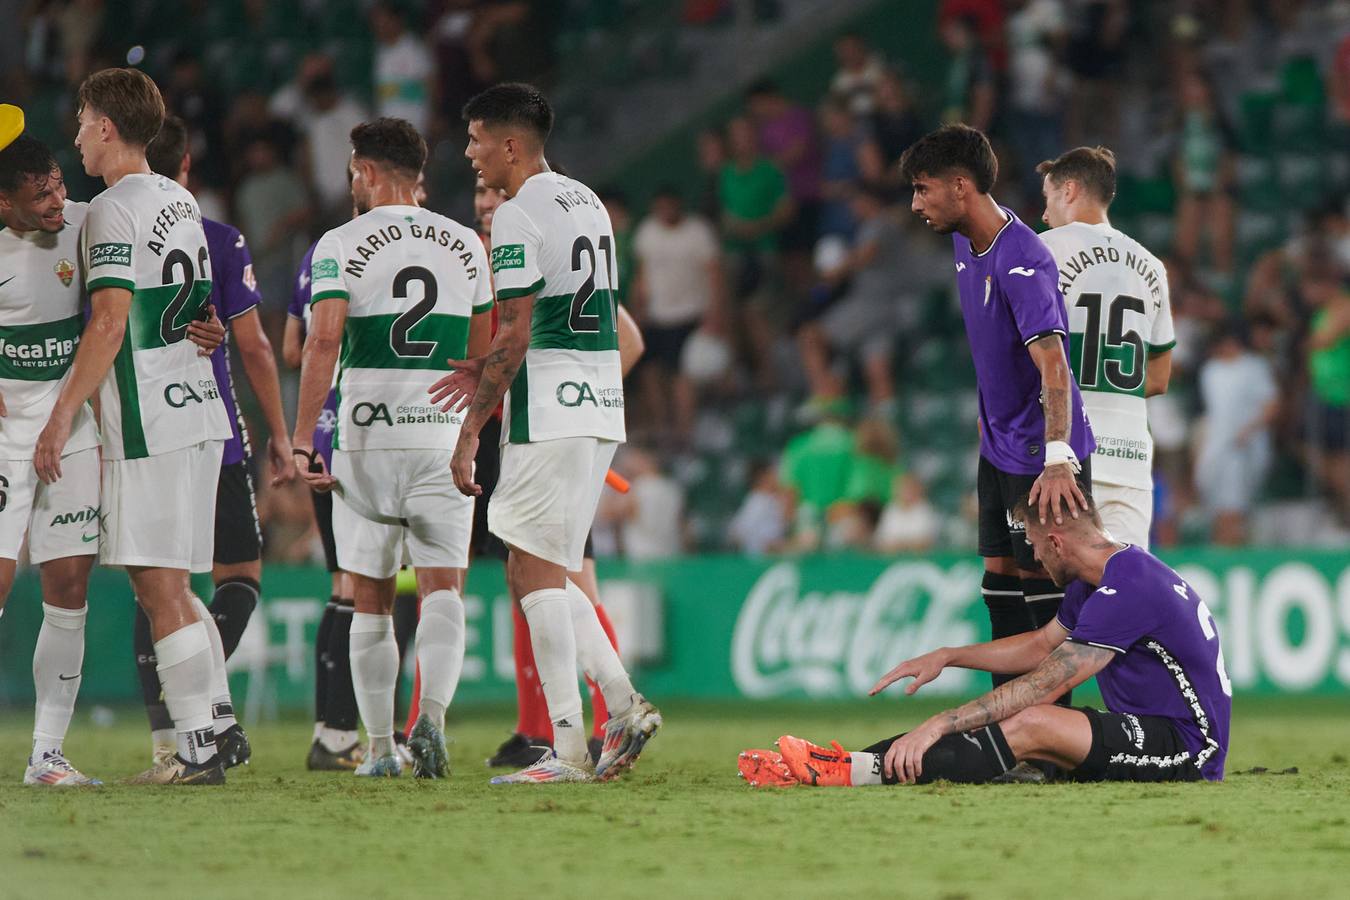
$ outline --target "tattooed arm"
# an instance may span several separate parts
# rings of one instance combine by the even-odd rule
[[[1072,377],[1064,351],[1062,337],[1055,333],[1028,344],[1027,348],[1042,378],[1042,402],[1045,423],[1044,446],[1048,453],[1051,443],[1068,443],[1072,429]],[[1087,509],[1086,501],[1076,479],[1075,464],[1065,462],[1057,464],[1048,463],[1030,491],[1030,504],[1038,508],[1040,521],[1045,523],[1047,512],[1053,513],[1057,524],[1062,524],[1061,502],[1075,519],[1079,508]]]

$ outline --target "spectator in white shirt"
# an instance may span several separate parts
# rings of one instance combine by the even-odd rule
[[[617,526],[620,548],[624,557],[635,562],[664,559],[679,555],[684,549],[684,491],[674,479],[662,472],[654,456],[631,444],[622,448],[615,467],[629,479],[631,487],[627,494],[606,493],[596,520],[600,523],[611,522]]]
[[[752,556],[759,556],[782,551],[786,544],[791,516],[791,498],[779,480],[776,463],[760,462],[753,471],[750,479],[751,489],[728,525],[727,538],[730,546]]]
[[[941,523],[937,513],[926,497],[923,483],[911,473],[896,475],[889,501],[883,509],[873,537],[874,548],[880,553],[921,552],[930,549],[938,539]]]
[[[409,31],[401,8],[395,3],[384,0],[373,7],[370,16],[371,29],[377,44],[374,61],[374,80],[377,115],[402,118],[410,122],[426,137],[431,123],[431,87],[434,71],[434,60],[424,40]]]

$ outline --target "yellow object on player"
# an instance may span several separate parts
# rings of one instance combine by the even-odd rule
[[[0,104],[0,151],[5,148],[21,135],[25,127],[25,118],[22,109],[11,104]]]
[[[396,593],[399,595],[409,594],[416,595],[418,591],[415,570],[410,567],[406,567],[399,570],[396,576]]]

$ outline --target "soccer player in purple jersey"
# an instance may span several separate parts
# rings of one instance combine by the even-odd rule
[[[964,125],[947,125],[925,136],[907,151],[901,161],[903,178],[914,186],[912,209],[940,234],[952,234],[960,303],[977,375],[979,401],[980,455],[978,481],[980,555],[986,559],[982,592],[989,611],[993,638],[997,639],[1037,629],[1053,619],[1063,596],[1038,564],[1012,511],[1015,501],[1029,492],[1040,519],[1078,516],[1090,491],[1090,457],[1096,445],[1068,361],[1068,325],[1053,255],[1035,233],[989,195],[997,176],[997,159],[982,132]]]
[[[851,753],[839,747],[823,748],[789,735],[779,739],[780,757],[771,751],[745,751],[741,770],[755,783],[833,786],[924,783],[939,779],[971,783],[996,781],[1022,760],[1051,763],[1077,781],[1222,781],[1231,715],[1231,691],[1215,622],[1205,603],[1176,572],[1141,548],[1111,539],[1089,498],[1078,516],[1042,521],[1034,503],[1024,498],[1014,508],[1038,559],[1067,594],[1058,615],[1037,631],[961,648],[943,648],[901,663],[881,678],[870,692],[874,695],[904,677],[915,679],[904,689],[909,695],[951,666],[1018,676],[970,702],[932,717],[912,731]],[[1107,710],[1065,708],[1052,701],[1095,675]]]
[[[210,300],[227,326],[227,339],[211,356],[213,371],[231,424],[232,436],[225,442],[217,489],[212,577],[215,588],[209,608],[219,631],[226,659],[235,651],[259,598],[262,540],[253,484],[253,462],[246,428],[234,393],[228,347],[231,339],[237,344],[245,372],[270,431],[266,449],[272,471],[271,484],[275,487],[295,478],[288,433],[283,412],[276,361],[257,309],[261,301],[253,276],[251,258],[243,236],[233,226],[202,219],[213,276]],[[163,700],[149,620],[138,607],[134,636],[136,660],[157,756],[174,750],[172,723]],[[178,117],[168,117],[146,152],[151,170],[185,186],[191,163],[186,125]],[[218,749],[227,767],[246,762],[251,752],[243,730],[233,722],[218,737]]]

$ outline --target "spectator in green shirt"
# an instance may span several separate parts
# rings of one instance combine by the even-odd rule
[[[820,546],[826,511],[844,496],[852,473],[856,439],[847,424],[844,403],[837,403],[826,410],[819,424],[791,439],[783,453],[780,465],[782,484],[793,494],[796,510],[795,522],[791,543],[796,550],[814,550]]]
[[[1315,311],[1311,318],[1307,361],[1313,400],[1310,406],[1310,457],[1321,481],[1325,484],[1343,522],[1350,526],[1350,437],[1347,433],[1350,422],[1350,297],[1339,282],[1335,268],[1329,264],[1318,267],[1306,276],[1303,286],[1303,298]]]

